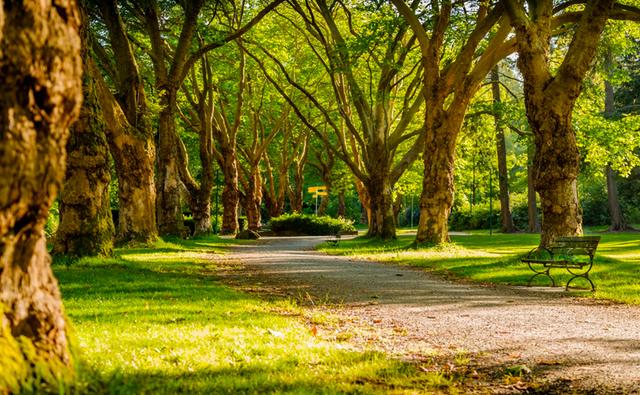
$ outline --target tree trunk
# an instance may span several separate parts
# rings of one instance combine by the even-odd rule
[[[259,231],[261,228],[261,212],[260,210],[262,202],[262,183],[260,173],[256,165],[251,170],[247,191],[245,191],[246,200],[245,205],[246,213],[248,225],[248,229],[255,231]]]
[[[96,98],[95,85],[89,76],[85,75],[83,81],[84,102],[80,114],[79,120],[72,126],[70,138],[67,144],[67,167],[63,186],[60,196],[60,223],[55,238],[53,253],[75,257],[88,256],[109,256],[113,255],[114,228],[110,206],[109,185],[111,179],[108,147],[104,131],[104,120]]]
[[[428,128],[424,154],[424,168],[423,187],[420,198],[420,215],[416,239],[416,243],[439,244],[449,242],[448,227],[448,219],[453,202],[454,176],[455,136],[451,134],[443,126],[438,129]]]
[[[606,165],[605,174],[607,186],[607,194],[609,209],[611,223],[609,229],[611,231],[622,231],[627,230],[630,228],[625,221],[620,203],[619,198],[615,173],[610,165]],[[605,117],[611,117],[615,116],[615,111],[614,92],[613,85],[607,80],[605,80]],[[606,58],[606,65],[607,69],[611,70],[613,66],[612,55],[611,49],[609,49]]]
[[[540,196],[543,220],[542,224],[541,245],[548,245],[559,236],[573,236],[582,234],[582,211],[578,202],[577,185],[579,158],[575,134],[572,128],[570,118],[571,110],[560,112],[556,106],[556,111],[547,108],[546,122],[535,126],[533,130],[539,130],[535,137],[536,143],[536,152],[534,158],[534,166],[535,188]]]
[[[607,164],[606,171],[606,177],[609,209],[611,220],[611,224],[609,228],[610,231],[622,231],[630,229],[625,220],[622,211],[619,199],[615,174],[611,167]]]
[[[345,218],[346,216],[346,207],[345,194],[343,190],[340,190],[338,194],[338,205],[337,216],[340,217]]]
[[[533,159],[535,152],[535,144],[530,143],[528,147],[527,177],[528,210],[528,233],[535,233],[540,232],[540,223],[538,220],[537,201],[537,197],[534,184]]]
[[[222,151],[222,155],[225,160],[220,164],[224,177],[224,188],[222,193],[223,215],[221,234],[235,234],[239,231],[238,214],[239,197],[238,182],[238,172],[236,155],[235,150],[232,152],[226,152]]]
[[[68,345],[66,324],[57,283],[51,270],[43,227],[65,173],[65,148],[71,123],[77,118],[82,100],[82,60],[80,55],[79,14],[74,2],[60,2],[24,0],[19,2],[0,2],[0,78],[3,88],[0,92],[0,348],[0,393],[19,393],[21,383],[30,376],[37,381],[49,381],[53,389],[63,388],[58,382],[71,377],[73,370]]]
[[[194,203],[191,209],[194,222],[194,236],[198,236],[207,235],[211,234],[212,230],[211,215],[211,204],[210,194],[206,196],[198,196],[198,198],[194,200]]]
[[[353,181],[355,181],[356,190],[362,207],[362,210],[360,223],[365,224],[365,223],[369,225],[371,216],[371,200],[368,192],[366,186],[357,178]]]
[[[154,177],[155,155],[155,144],[150,124],[143,82],[123,23],[118,10],[118,3],[113,0],[97,2],[108,32],[115,62],[115,75],[111,76],[117,89],[115,97],[110,91],[97,67],[90,61],[86,72],[91,73],[97,87],[97,97],[105,117],[106,134],[118,180],[119,216],[117,234],[117,241],[122,244],[131,241],[147,243],[155,241],[157,237],[156,210],[156,189]]]
[[[380,171],[371,171],[371,180],[366,184],[367,190],[367,194],[370,200],[370,215],[368,219],[369,225],[367,237],[376,237],[387,240],[396,238],[396,229],[393,209],[392,192],[392,188],[389,176],[381,168]]]
[[[517,231],[513,221],[510,205],[506,151],[506,147],[504,131],[502,124],[500,109],[494,107],[494,113],[496,133],[496,142],[498,165],[498,170],[499,190],[501,206],[501,229],[503,233],[513,233]],[[492,70],[491,74],[492,90],[494,106],[497,107],[501,104],[500,83],[498,66],[495,66]]]
[[[159,120],[157,167],[157,217],[159,233],[164,236],[171,235],[183,237],[186,233],[182,212],[180,195],[181,185],[178,160],[178,143],[175,127],[176,105],[176,91],[172,89],[164,89],[161,98],[162,109],[160,113]]]

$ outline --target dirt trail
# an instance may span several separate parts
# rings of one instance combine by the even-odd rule
[[[346,319],[368,329],[368,344],[406,356],[434,353],[452,353],[463,350],[503,366],[526,365],[546,379],[567,383],[563,388],[600,393],[640,393],[640,308],[567,297],[557,290],[516,287],[486,287],[451,282],[416,269],[365,261],[354,261],[346,257],[330,256],[313,251],[313,246],[323,241],[324,237],[298,237],[294,238],[264,238],[260,245],[242,246],[234,249],[233,258],[242,261],[245,267],[242,276],[250,276],[249,282],[293,295],[303,295],[307,292],[317,298],[342,303],[335,311]]]

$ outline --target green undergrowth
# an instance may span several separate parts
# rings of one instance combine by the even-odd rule
[[[367,259],[421,267],[436,273],[477,282],[516,285],[526,285],[532,273],[526,265],[521,263],[520,259],[539,243],[539,235],[529,234],[495,234],[489,236],[488,232],[477,232],[467,235],[452,236],[452,243],[442,246],[415,248],[412,245],[415,235],[400,234],[396,240],[386,241],[361,237],[351,240],[344,240],[337,246],[323,244],[317,249],[331,254],[352,256],[361,259]],[[597,287],[595,292],[571,291],[583,296],[634,304],[640,304],[640,233],[636,232],[626,233],[594,233],[601,236],[601,240],[590,276]],[[571,276],[563,269],[551,269],[557,284],[564,286]],[[585,288],[590,285],[584,280],[578,278],[570,285]],[[543,276],[539,276],[533,285],[550,285],[550,281]]]
[[[153,248],[135,248],[117,249],[115,259],[83,259],[69,264],[59,263],[53,266],[60,285],[67,314],[73,325],[84,366],[72,392],[121,394],[226,393],[409,393],[456,392],[459,380],[453,378],[444,385],[436,379],[440,372],[425,372],[414,365],[391,358],[383,353],[350,351],[344,344],[316,337],[311,323],[302,308],[287,299],[267,299],[239,292],[221,284],[216,274],[220,267],[234,264],[222,261],[220,252],[232,241],[214,238],[160,242]]]

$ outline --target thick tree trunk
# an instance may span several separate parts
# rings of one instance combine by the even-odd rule
[[[208,235],[212,233],[211,212],[211,203],[210,194],[206,196],[198,196],[198,198],[194,200],[193,205],[191,209],[194,222],[194,236]]]
[[[155,155],[155,145],[148,117],[148,113],[143,82],[123,23],[119,13],[117,1],[105,1],[97,3],[108,31],[116,66],[114,80],[117,90],[115,97],[107,86],[100,72],[91,62],[86,72],[91,73],[97,87],[97,97],[105,117],[106,133],[118,180],[119,216],[117,235],[117,242],[122,243],[133,241],[147,243],[155,241],[157,237],[156,212],[156,189],[154,177]]]
[[[44,235],[44,226],[65,172],[65,148],[71,123],[77,118],[82,98],[82,60],[80,55],[79,14],[74,2],[60,2],[24,0],[19,2],[0,2],[0,78],[3,88],[0,92],[0,360],[0,393],[19,393],[21,382],[31,375],[35,380],[56,381],[69,378],[72,373],[72,363],[68,348],[67,330],[57,283],[52,273]]]
[[[225,160],[220,164],[224,177],[224,188],[222,194],[223,218],[221,234],[235,234],[239,231],[238,216],[239,195],[238,184],[238,172],[236,155],[235,151],[229,152],[222,151],[222,155]]]
[[[527,116],[533,132],[536,149],[534,164],[535,186],[541,200],[543,219],[541,232],[541,245],[546,246],[559,236],[581,235],[582,231],[582,213],[579,205],[576,186],[579,167],[579,157],[575,134],[571,124],[573,108],[582,88],[582,83],[591,66],[601,36],[615,1],[611,0],[597,0],[586,2],[582,15],[574,30],[573,37],[560,65],[552,71],[550,60],[552,27],[553,1],[541,2],[527,10],[518,2],[510,0],[503,3],[515,32],[518,48],[518,66],[524,78],[524,91]]]
[[[504,130],[502,126],[501,114],[499,109],[495,108],[494,113],[496,133],[496,142],[498,165],[499,192],[501,205],[501,230],[505,233],[513,233],[517,231],[513,221],[510,205],[506,151],[506,147]],[[493,102],[496,107],[501,104],[500,83],[498,65],[492,69],[491,75]]]
[[[538,221],[537,198],[534,182],[533,159],[535,151],[535,145],[531,144],[528,147],[527,177],[528,214],[528,233],[535,233],[540,232],[540,222]]]
[[[548,108],[544,123],[533,126],[538,132],[535,137],[536,145],[536,152],[534,158],[534,166],[535,188],[540,196],[543,220],[542,224],[541,245],[548,245],[559,236],[570,236],[582,234],[582,211],[578,202],[577,185],[579,158],[575,134],[571,126],[570,114],[571,108],[563,113],[554,109]]]
[[[104,130],[104,120],[96,98],[95,85],[89,76],[85,75],[83,82],[84,101],[78,121],[72,126],[70,138],[67,144],[67,166],[64,183],[60,196],[60,223],[55,238],[53,253],[74,257],[102,255],[109,256],[113,254],[114,228],[110,206],[109,185],[111,179],[109,161],[109,152]]]
[[[423,187],[420,198],[420,215],[416,239],[416,243],[439,244],[449,242],[448,227],[448,219],[453,202],[454,176],[455,136],[442,128],[435,130],[429,128],[427,134],[424,155],[424,168]]]
[[[392,188],[388,173],[386,175],[383,170],[379,169],[381,171],[375,171],[371,172],[371,180],[366,184],[370,205],[369,227],[367,237],[376,237],[387,240],[396,238],[396,229],[393,209],[392,192]]]
[[[182,212],[180,195],[181,185],[178,160],[178,143],[175,127],[176,105],[176,91],[172,89],[164,89],[161,98],[162,109],[160,113],[159,120],[157,167],[157,215],[158,229],[161,236],[171,235],[183,237],[186,233]]]

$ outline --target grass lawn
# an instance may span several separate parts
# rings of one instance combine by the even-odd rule
[[[84,259],[69,265],[58,263],[53,268],[59,281],[67,314],[72,324],[74,340],[84,366],[75,390],[79,392],[124,394],[223,393],[419,393],[442,390],[456,392],[455,379],[436,372],[425,372],[416,365],[398,361],[378,352],[355,353],[337,342],[324,341],[312,333],[309,319],[301,308],[286,300],[268,300],[236,291],[221,284],[216,277],[221,248],[235,241],[210,238],[200,240],[161,242],[151,249],[119,249],[114,259]]]
[[[493,283],[517,285],[525,285],[533,273],[519,259],[538,244],[540,235],[530,234],[494,234],[490,236],[487,231],[475,231],[468,235],[452,236],[452,244],[444,246],[415,249],[410,246],[415,236],[400,232],[397,240],[387,242],[363,237],[342,241],[337,248],[323,243],[318,249],[330,254],[351,255],[358,258],[376,260],[421,267],[434,272],[485,283]],[[579,292],[581,296],[587,296],[627,303],[640,304],[640,233],[594,233],[602,237],[590,275],[596,286],[596,292]],[[552,275],[564,285],[570,277],[564,269],[552,269]],[[578,279],[572,282],[572,286],[588,287],[588,282]],[[549,285],[549,279],[539,275],[536,285]]]

